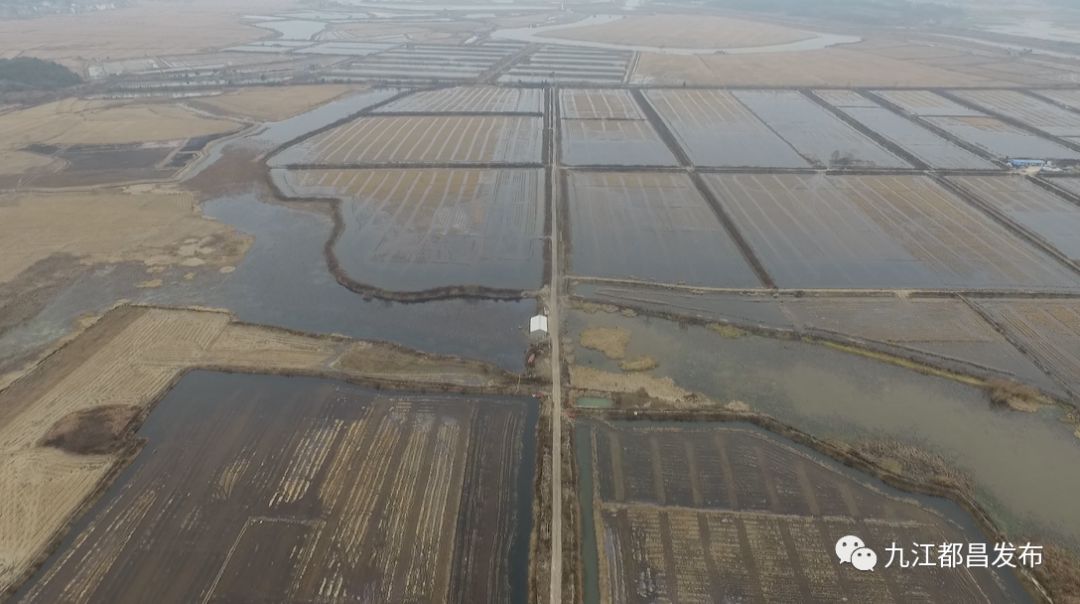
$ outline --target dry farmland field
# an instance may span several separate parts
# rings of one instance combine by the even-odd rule
[[[99,600],[112,602],[343,601],[506,601],[520,598],[527,575],[535,411],[526,399],[388,394],[326,380],[196,372],[188,375],[164,398],[137,434],[146,441],[141,451],[22,592],[22,602]]]
[[[480,116],[365,116],[329,130],[284,151],[279,157],[281,162],[319,165],[483,163],[539,163],[541,159],[542,119],[538,117]]]
[[[884,137],[933,168],[950,169],[973,169],[988,170],[999,169],[995,164],[938,135],[924,127],[873,102],[865,97],[847,91],[817,90],[815,94],[868,129]],[[853,94],[855,98],[846,95],[841,97],[838,92]]]
[[[507,113],[525,113],[538,114],[543,111],[543,91],[539,89],[487,87],[458,87],[419,92],[379,108],[375,112],[431,113],[478,112]]]
[[[699,166],[744,167],[754,166],[780,168],[807,167],[809,163],[757,117],[729,91],[711,91],[651,90],[646,92],[646,96],[693,162]]]
[[[914,569],[884,568],[889,543],[987,541],[978,531],[958,525],[959,509],[941,502],[916,502],[768,433],[738,424],[605,422],[575,421],[576,456],[580,469],[585,556],[596,559],[593,576],[586,575],[586,594],[592,588],[604,602],[788,601],[831,602],[846,600],[885,602],[950,599],[997,602],[1013,601],[1019,594],[1015,577],[988,570],[924,568]],[[880,553],[878,567],[870,574],[836,563],[832,545],[847,534],[857,534]]]
[[[711,174],[704,177],[768,271],[781,287],[810,288],[925,288],[1034,289],[1045,288],[1076,291],[1080,285],[1079,275],[1013,234],[925,176],[863,176]]]
[[[338,264],[352,280],[387,290],[422,290],[459,285],[517,289],[537,289],[541,286],[544,249],[543,181],[540,170],[515,169],[495,170],[398,170],[309,170],[281,171],[287,196],[337,198],[342,229],[332,248]]]
[[[767,52],[743,54],[700,54],[691,56],[644,52],[640,53],[631,81],[635,83],[681,86],[685,83],[718,86],[754,86],[758,87],[785,86],[801,87],[846,86],[886,87],[899,86],[967,86],[1010,85],[1007,78],[1000,76],[965,73],[966,67],[959,69],[879,55],[852,44],[805,52]]]
[[[1068,258],[1080,263],[1080,207],[1039,186],[1024,178],[1018,177],[998,177],[966,176],[949,179],[970,192],[993,209],[1055,248]]]
[[[761,285],[706,201],[685,174],[667,173],[569,173],[568,177],[572,272],[577,275],[642,279],[673,283],[737,287],[755,287]]]
[[[795,91],[735,91],[734,96],[759,118],[763,120],[769,128],[794,148],[800,155],[819,167],[853,167],[906,168],[910,167],[906,162],[892,154],[803,95]]]

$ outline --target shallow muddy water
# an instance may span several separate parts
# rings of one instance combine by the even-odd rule
[[[1076,548],[1080,543],[1080,472],[1080,440],[1071,434],[1072,428],[1059,423],[1060,413],[1055,407],[1031,414],[992,408],[983,391],[942,378],[932,377],[819,345],[749,336],[728,339],[705,328],[680,326],[665,320],[624,317],[616,314],[571,312],[568,318],[568,332],[575,339],[585,326],[619,327],[632,332],[626,358],[649,355],[660,364],[651,374],[671,377],[678,386],[707,395],[718,402],[740,401],[787,424],[821,438],[836,438],[851,442],[866,440],[892,440],[914,445],[936,454],[973,480],[979,500],[1011,536],[1061,539]],[[577,345],[575,362],[617,372],[617,363]]]
[[[527,342],[527,320],[537,310],[533,300],[500,302],[469,300],[450,300],[409,304],[369,300],[341,286],[328,271],[322,250],[331,228],[329,218],[260,202],[252,196],[219,199],[204,205],[204,213],[255,236],[255,242],[244,261],[217,285],[186,293],[168,291],[162,296],[171,303],[190,302],[232,309],[241,320],[321,333],[332,332],[359,338],[386,340],[427,351],[465,356],[491,362],[508,369],[521,369]]]
[[[388,99],[402,90],[395,88],[379,88],[350,94],[324,104],[311,110],[277,122],[270,122],[257,127],[254,131],[241,137],[210,146],[205,156],[188,170],[184,178],[188,180],[197,177],[200,172],[216,162],[226,153],[235,149],[254,149],[265,152],[271,150],[308,132],[319,129],[346,118],[370,106]],[[274,159],[272,155],[267,161],[274,166]]]

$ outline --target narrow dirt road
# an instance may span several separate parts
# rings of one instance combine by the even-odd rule
[[[549,148],[551,204],[551,263],[549,311],[549,330],[551,341],[552,379],[552,490],[551,499],[552,505],[550,598],[551,604],[560,604],[562,597],[562,541],[561,478],[561,435],[562,403],[560,327],[559,307],[561,278],[560,271],[558,207],[559,182],[557,160],[557,109],[558,101],[557,88],[552,88],[549,97],[549,125],[552,129]]]

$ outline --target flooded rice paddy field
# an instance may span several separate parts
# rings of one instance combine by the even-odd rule
[[[831,106],[839,108],[869,108],[881,106],[865,96],[854,90],[824,89],[813,89],[814,95],[823,100]]]
[[[435,81],[473,81],[523,49],[521,44],[501,42],[497,43],[486,42],[472,46],[412,43],[386,50],[339,65],[331,72],[334,76],[358,79],[399,80],[423,79],[425,84]]]
[[[542,121],[540,117],[480,116],[448,116],[418,115],[414,116],[372,116],[362,117],[317,135],[283,151],[276,158],[279,162],[323,165],[457,163],[539,163],[541,159]]]
[[[797,174],[709,174],[704,177],[770,274],[781,287],[804,288],[932,288],[1049,289],[1077,291],[1080,281],[1072,270],[1019,238],[925,176],[836,176]]]
[[[1062,411],[1051,406],[1029,414],[991,405],[983,391],[946,378],[930,376],[829,347],[796,340],[780,340],[745,334],[722,334],[705,327],[683,326],[667,320],[625,316],[615,313],[573,311],[568,315],[567,332],[575,343],[584,329],[603,328],[625,331],[629,336],[625,358],[650,357],[658,364],[646,376],[671,378],[675,386],[705,395],[720,404],[735,401],[821,439],[855,443],[879,443],[902,460],[910,448],[941,458],[941,466],[969,481],[976,498],[1011,538],[1056,540],[1074,548],[1080,546],[1080,510],[1074,505],[1080,495],[1080,476],[1073,470],[1080,461],[1080,447],[1071,427],[1061,423]],[[601,353],[578,346],[573,351],[574,364],[619,375],[619,363]]]
[[[439,113],[466,112],[526,113],[537,114],[542,113],[543,109],[544,95],[541,89],[510,88],[487,86],[445,88],[419,92],[376,109],[373,113],[392,112]]]
[[[679,165],[676,158],[648,121],[643,119],[563,119],[561,126],[561,162],[570,166],[595,165],[667,166]]]
[[[1080,153],[1048,138],[1041,137],[973,108],[931,91],[874,91],[875,95],[954,137],[981,150],[984,154],[998,158],[1029,158],[1071,160],[1080,160]],[[1020,121],[1041,124],[1040,128],[1053,132],[1070,133],[1080,121],[1080,116],[1034,99],[1015,91],[953,91],[953,95]]]
[[[617,277],[699,285],[723,285],[737,287],[758,287],[760,283],[708,204],[685,174],[669,173],[583,173],[568,174],[571,272],[579,275]]]
[[[857,533],[869,547],[882,551],[891,543],[989,541],[957,506],[939,500],[910,498],[810,451],[754,427],[738,424],[579,421],[574,426],[583,530],[586,602],[719,601],[782,601],[821,602],[868,599],[877,602],[902,602],[917,594],[934,601],[944,597],[995,602],[1029,601],[1014,575],[991,570],[886,569],[884,556],[873,573],[861,573],[847,565],[836,565],[832,547],[841,537]]]
[[[732,167],[746,167],[801,168],[809,166],[808,162],[758,118],[730,92],[703,90],[649,90],[644,95],[659,114],[694,164],[701,166]]]
[[[886,150],[797,91],[739,91],[732,94],[774,132],[788,143],[802,156],[818,167],[852,167],[909,168],[909,164]]]
[[[1080,302],[1073,300],[985,300],[978,302],[978,306],[1010,337],[1037,359],[1060,379],[1076,398],[1080,398]]]
[[[16,598],[28,602],[74,601],[90,598],[114,602],[168,602],[257,600],[524,601],[528,567],[536,409],[528,399],[420,395],[369,390],[327,380],[194,372],[185,377],[159,404],[137,435],[147,441],[139,453]]]
[[[951,93],[990,112],[1004,115],[1055,136],[1080,136],[1080,114],[1063,108],[1015,90],[982,90],[968,91],[958,90]]]
[[[1042,138],[992,117],[976,116],[972,117],[936,116],[924,118],[930,123],[961,140],[973,145],[998,158],[1026,158],[1030,157],[1063,160],[1080,160],[1080,153],[1046,138]]]
[[[1058,250],[1066,257],[1075,260],[1080,260],[1080,207],[1039,186],[1024,178],[1016,177],[990,177],[968,176],[949,178],[955,183],[974,194],[977,198]]]
[[[964,116],[976,117],[986,115],[982,112],[968,107],[930,91],[924,90],[878,90],[873,93],[909,113],[921,117],[944,116],[951,116],[955,117]]]
[[[253,592],[260,599],[521,600],[525,595],[536,416],[530,401],[380,393],[314,379],[231,376],[196,372],[168,395],[140,433],[149,443],[19,597],[36,602],[93,597],[145,599],[227,601]],[[286,204],[246,182],[206,198],[203,213],[255,237],[246,258],[221,270],[164,269],[157,285],[141,286],[143,267],[133,263],[98,268],[65,287],[32,320],[0,334],[0,345],[28,349],[56,339],[55,325],[106,309],[118,300],[229,309],[241,321],[393,342],[522,371],[535,300],[444,299],[410,304],[374,299],[342,287],[352,283],[405,294],[457,286],[529,291],[544,285],[543,100],[542,89],[483,86],[418,91],[358,117],[358,113],[402,90],[362,91],[209,148],[188,173],[196,174],[241,151],[255,157],[325,127],[269,160]],[[565,164],[625,166],[619,172],[584,168],[564,172],[568,266],[578,276],[761,290],[772,277],[780,288],[976,289],[1078,292],[1080,277],[1060,261],[999,223],[1009,220],[1073,259],[1076,206],[1018,177],[948,176],[975,199],[961,199],[929,177],[912,175],[734,174],[687,174],[629,167],[679,165],[665,141],[671,133],[692,164],[718,168],[911,167],[801,91],[643,90],[560,89],[562,159]],[[731,597],[805,599],[871,593],[884,602],[914,591],[1012,600],[1012,585],[973,575],[850,575],[828,558],[830,540],[856,526],[877,538],[971,534],[971,523],[923,500],[909,501],[767,433],[729,426],[584,423],[578,433],[579,463],[601,470],[581,492],[587,506],[594,596],[621,601]],[[1025,413],[990,406],[985,391],[821,345],[612,314],[572,311],[567,332],[574,337],[596,325],[629,333],[628,357],[652,360],[627,374],[615,360],[579,346],[570,363],[652,387],[664,379],[723,404],[736,401],[821,438],[882,445],[900,459],[915,446],[955,469],[1009,535],[1055,540],[1080,549],[1076,440],[1056,406]],[[1018,380],[1064,400],[1080,393],[1080,313],[1071,299],[798,298],[593,284],[574,285],[577,296],[667,313],[771,326],[805,336],[881,343],[905,358]],[[919,120],[965,120],[1009,133],[990,155],[1061,146],[928,91],[864,93],[815,90],[819,99],[937,168],[991,169],[995,166],[940,136]],[[524,48],[517,44],[457,48],[421,44],[343,66],[381,74],[439,72],[444,63],[471,77]],[[545,47],[509,69],[501,78],[617,83],[624,79],[630,53]],[[182,569],[176,586],[153,579],[165,565]],[[104,156],[73,157],[72,166],[103,167]],[[340,200],[335,213],[310,197]],[[1069,178],[1053,178],[1055,185],[1080,193]]]
[[[866,128],[884,137],[933,168],[952,169],[993,170],[1000,168],[988,160],[978,156],[916,123],[850,91],[833,91],[814,91],[817,95]],[[849,93],[859,98],[853,99],[849,96],[839,96],[837,92]]]
[[[561,89],[559,92],[560,116],[565,119],[611,119],[644,120],[645,116],[629,91],[616,89]]]
[[[554,46],[542,46],[515,63],[499,78],[498,82],[507,84],[522,83],[526,84],[543,83],[570,83],[621,84],[628,78],[630,66],[634,55],[630,52]]]
[[[560,108],[561,122],[560,143],[561,149],[560,162],[571,166],[596,165],[677,166],[678,161],[667,145],[649,122],[633,97],[625,90],[577,90],[560,90]]]
[[[1043,178],[1043,182],[1047,182],[1073,196],[1080,197],[1080,178],[1072,177],[1055,177],[1051,178]]]
[[[284,170],[282,189],[299,198],[321,197],[339,200],[341,232],[332,249],[335,259],[351,280],[386,290],[413,291],[460,285],[469,285],[509,289],[539,289],[542,284],[544,237],[543,181],[541,170]]]
[[[1060,105],[1076,110],[1080,109],[1080,91],[1076,90],[1064,90],[1048,89],[1046,90],[1036,90],[1032,92],[1036,95],[1042,97]]]

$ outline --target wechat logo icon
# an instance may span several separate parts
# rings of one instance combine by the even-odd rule
[[[835,552],[841,564],[849,563],[855,568],[861,571],[872,571],[877,563],[877,556],[875,551],[867,547],[862,539],[856,536],[849,535],[840,538],[836,543],[835,548]]]

